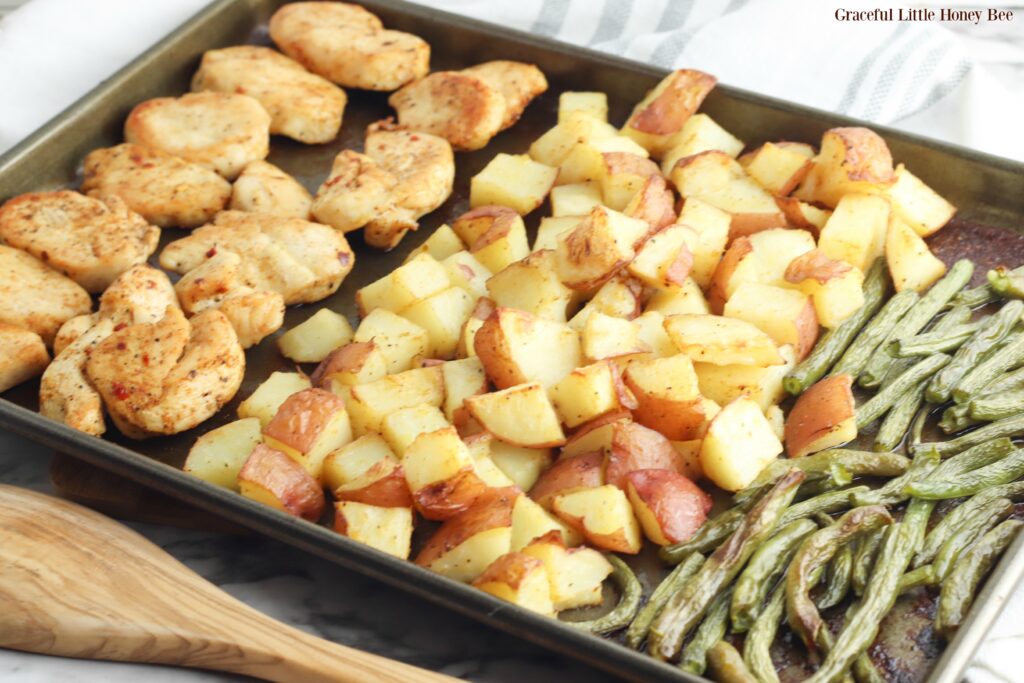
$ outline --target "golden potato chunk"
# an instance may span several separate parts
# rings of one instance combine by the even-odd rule
[[[430,46],[419,37],[403,32],[384,29],[378,17],[358,5],[336,2],[298,2],[285,5],[272,16],[269,25],[270,36],[281,50],[313,72],[341,86],[380,91],[390,91],[427,74],[429,70]]]
[[[347,98],[343,90],[327,80],[309,72],[299,63],[269,48],[258,46],[246,45],[207,51],[192,81],[192,91],[197,92],[209,91],[244,94],[256,99],[270,115],[270,133],[286,136],[306,144],[317,144],[329,142],[335,138],[341,125]]]
[[[155,98],[136,105],[127,118],[124,131],[126,141],[165,152],[210,169],[228,179],[234,179],[249,162],[265,158],[269,152],[270,116],[255,98],[235,93],[203,92],[186,94],[178,98]]]
[[[84,174],[81,190],[91,196],[102,198],[113,195],[123,199],[130,209],[138,213],[150,223],[162,227],[192,228],[206,223],[225,207],[232,193],[232,186],[216,173],[204,167],[164,152],[134,144],[126,143],[113,147],[94,150],[86,156],[83,164]]]
[[[0,392],[3,392],[43,372],[50,360],[46,347],[39,335],[31,331],[11,325],[0,323]]]
[[[530,102],[548,89],[547,80],[539,68],[532,64],[507,60],[495,60],[464,69],[463,71],[481,78],[501,93],[505,99],[506,109],[501,129],[509,128],[517,122]]]
[[[500,129],[505,119],[506,107],[505,99],[501,92],[479,76],[463,72],[440,71],[408,85],[391,95],[388,103],[397,111],[399,123],[404,127],[437,135],[448,140],[455,149],[465,151],[482,149]]]

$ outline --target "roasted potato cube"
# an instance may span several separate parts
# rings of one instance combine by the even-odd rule
[[[608,108],[607,95],[602,92],[575,92],[569,91],[561,93],[559,97],[558,116],[559,123],[569,118],[570,113],[577,112],[588,115],[601,121],[607,122],[608,114]]]
[[[745,165],[747,173],[760,185],[774,195],[785,196],[791,193],[797,187],[814,165],[811,160],[796,150],[767,142],[753,152]]]
[[[454,357],[461,331],[475,304],[475,299],[462,287],[453,286],[429,297],[403,310],[400,315],[416,324],[428,333],[429,342],[427,353],[432,358],[448,359]]]
[[[553,531],[538,538],[522,549],[522,553],[541,560],[547,569],[550,583],[552,601],[557,611],[602,604],[603,596],[602,586],[604,580],[612,573],[612,567],[601,553],[591,548],[584,547],[567,549],[557,533]]]
[[[575,369],[567,376],[549,389],[549,396],[563,423],[568,427],[575,427],[599,416],[622,408],[621,400],[623,392],[616,366],[607,360]]]
[[[443,224],[436,229],[422,244],[410,251],[405,260],[406,263],[422,253],[427,254],[436,260],[442,262],[453,254],[464,250],[468,247],[449,225]]]
[[[636,257],[627,267],[629,273],[651,287],[658,289],[669,289],[683,286],[690,274],[694,261],[693,255],[688,244],[696,242],[697,237],[693,230],[684,225],[676,224],[667,227],[650,236],[637,253]]]
[[[725,406],[711,422],[702,443],[700,457],[703,470],[708,478],[719,487],[728,491],[737,491],[749,485],[766,465],[775,460],[782,451],[782,446],[757,403],[749,398],[741,396]]]
[[[571,112],[561,116],[557,125],[550,129],[534,141],[529,150],[530,157],[542,164],[552,167],[558,167],[576,144],[617,136],[618,132],[607,122],[591,116],[584,112]]]
[[[709,301],[714,311],[723,311],[725,303],[742,283],[752,282],[780,286],[786,286],[785,273],[792,260],[815,248],[814,238],[808,231],[787,229],[769,229],[750,236],[739,238],[732,243],[715,272],[709,292]]]
[[[678,141],[662,155],[662,169],[666,176],[670,174],[672,170],[680,159],[707,151],[715,150],[723,152],[734,159],[744,147],[744,143],[723,128],[706,114],[699,113],[691,116],[684,125],[678,136]]]
[[[555,616],[547,570],[542,560],[517,552],[510,552],[495,561],[473,582],[473,586],[506,601],[529,610],[548,616]]]
[[[262,440],[260,419],[253,417],[234,421],[210,431],[199,437],[192,446],[183,466],[183,470],[215,485],[238,491],[238,474],[254,449]]]
[[[494,219],[490,221],[489,226],[477,239],[472,242],[471,252],[476,259],[492,273],[497,273],[509,265],[526,257],[530,252],[525,226],[520,215],[498,210]],[[480,207],[484,209],[497,209],[500,207]]]
[[[641,311],[641,297],[643,293],[643,287],[640,282],[632,278],[619,276],[611,279],[600,287],[593,296],[568,323],[570,328],[582,333],[591,314],[598,312],[609,316],[631,320],[638,316]]]
[[[501,389],[535,381],[546,387],[553,385],[582,363],[582,352],[577,334],[566,325],[543,319],[525,311],[507,308],[497,308],[477,331],[474,340],[474,348],[489,378]]]
[[[534,448],[543,448],[563,445],[565,441],[557,413],[551,403],[543,386],[536,381],[511,387],[500,391],[470,397],[464,400],[470,415],[495,437],[510,444]]]
[[[350,501],[343,501],[335,504],[335,531],[371,547],[402,559],[408,559],[410,552],[413,527],[413,512],[411,508],[391,507],[382,507]]]
[[[462,331],[457,349],[457,358],[476,357],[475,342],[475,335],[495,310],[494,302],[485,297],[481,297],[477,299],[473,310]]]
[[[934,256],[922,238],[902,220],[895,218],[889,224],[885,245],[886,259],[896,292],[910,288],[922,294],[946,273],[946,265]]]
[[[318,386],[338,393],[337,389],[342,386],[349,386],[371,382],[387,375],[387,366],[385,358],[377,345],[371,342],[351,342],[332,352],[320,363],[310,379]]]
[[[623,211],[633,197],[642,190],[650,177],[662,175],[656,163],[642,156],[624,152],[606,152],[602,154],[603,169],[598,179],[600,184],[604,205],[617,211]]]
[[[280,406],[272,419],[263,429],[264,439],[269,446],[286,454],[303,464],[314,478],[321,480],[323,461],[330,452],[352,440],[352,430],[344,401],[334,394],[318,388],[310,388],[291,395]]]
[[[381,433],[383,420],[387,415],[400,409],[421,404],[427,404],[440,407],[444,399],[444,387],[442,370],[437,366],[414,369],[388,376],[372,382],[353,386],[349,398],[346,403],[355,435],[360,436],[369,432]]]
[[[648,233],[651,234],[668,226],[675,222],[677,217],[675,195],[662,175],[658,174],[649,176],[638,192],[633,194],[623,209],[625,215],[642,220],[648,224],[649,229]]]
[[[447,271],[442,264],[428,253],[420,253],[387,275],[356,292],[356,300],[359,307],[360,315],[365,316],[379,307],[397,313],[413,304],[448,288],[451,284]]]
[[[683,440],[697,438],[706,421],[697,379],[692,360],[685,354],[677,354],[663,358],[631,361],[624,372],[624,382],[636,399],[637,407],[633,412],[634,418],[639,423],[657,431],[672,440]]]
[[[545,217],[541,219],[532,251],[551,250],[556,249],[558,236],[569,232],[582,222],[586,217],[586,215],[574,216]]]
[[[776,203],[783,212],[789,225],[793,228],[807,230],[817,236],[826,223],[832,212],[807,203],[793,197],[776,197]]]
[[[334,350],[352,341],[353,331],[347,319],[331,310],[323,308],[298,325],[292,328],[278,339],[279,348],[284,356],[298,362],[321,362]]]
[[[322,478],[327,488],[333,491],[362,477],[380,462],[390,462],[398,466],[399,461],[385,439],[378,434],[372,433],[358,438],[331,452],[325,459],[323,465]]]
[[[349,501],[386,508],[412,508],[414,502],[406,481],[403,469],[396,459],[389,457],[373,464],[357,477],[333,489],[334,497],[340,501]]]
[[[446,268],[450,280],[453,285],[460,287],[470,294],[475,300],[487,295],[487,282],[492,276],[491,271],[481,263],[468,251],[460,251],[445,258],[442,264]]]
[[[357,342],[373,342],[380,351],[386,361],[388,373],[401,372],[412,368],[418,359],[429,356],[430,338],[429,332],[419,325],[384,308],[377,308],[363,319],[356,330],[353,339]]]
[[[845,195],[838,202],[834,211],[822,229],[819,238],[818,247],[829,258],[845,261],[865,273],[873,262],[885,252],[886,231],[890,222],[890,204],[883,196],[853,193]]]
[[[552,515],[533,500],[524,495],[517,498],[512,512],[512,529],[511,546],[513,551],[520,550],[530,544],[535,540],[552,532],[556,534],[557,542],[561,543],[563,548],[567,546],[579,546],[583,541],[582,536],[576,531],[557,518]]]
[[[494,462],[490,456],[491,444],[497,442],[489,433],[479,432],[462,438],[469,449],[474,461],[474,469],[477,475],[488,487],[495,488],[511,487],[515,486],[514,481],[505,474]]]
[[[572,147],[559,164],[559,174],[555,185],[589,182],[600,182],[606,171],[605,155],[610,154],[614,155],[625,154],[646,159],[649,155],[646,150],[630,138],[623,136],[612,136],[579,141]]]
[[[240,495],[310,521],[317,521],[321,515],[326,502],[321,486],[310,474],[304,466],[289,456],[264,444],[257,444],[237,475],[237,479]]]
[[[262,383],[243,401],[238,405],[238,417],[242,419],[252,417],[258,418],[262,426],[266,426],[274,416],[280,406],[292,394],[311,388],[310,378],[298,373],[280,372],[274,372]]]
[[[490,456],[495,465],[523,491],[529,491],[552,462],[551,450],[546,448],[538,449],[517,446],[496,440],[491,441]]]
[[[664,315],[656,310],[649,310],[633,320],[638,330],[638,338],[651,349],[652,358],[659,358],[671,356],[677,354],[677,350],[664,329]],[[707,313],[707,309],[696,312]]]
[[[576,454],[564,454],[547,468],[529,491],[530,498],[547,510],[551,510],[555,497],[562,494],[602,486],[604,482],[604,464],[606,455],[603,450],[595,450]]]
[[[463,404],[465,399],[471,396],[486,393],[488,387],[486,375],[482,364],[478,358],[473,357],[446,362],[440,366],[444,385],[444,392],[445,396],[443,405],[444,415],[447,420],[457,426],[465,422],[468,416]]]
[[[592,362],[650,352],[650,348],[640,338],[639,327],[629,320],[606,315],[596,310],[588,317],[582,333],[582,348],[584,357]]]
[[[627,496],[646,536],[653,542],[662,546],[685,541],[691,538],[704,523],[712,506],[712,498],[685,476],[674,471],[663,469],[646,469],[631,471],[627,476]]]
[[[779,346],[779,353],[785,362],[780,365],[761,366],[749,365],[718,365],[707,363],[695,363],[695,371],[697,375],[701,394],[706,397],[720,404],[728,403],[740,396],[746,396],[757,403],[764,411],[770,406],[783,400],[787,396],[782,384],[784,377],[795,367],[795,359],[793,349],[790,345]]]
[[[533,314],[539,317],[565,324],[567,309],[576,297],[574,291],[564,285],[558,277],[555,251],[543,250],[534,252],[522,260],[512,263],[486,281],[486,287],[491,299],[500,307],[519,309]]]
[[[635,245],[647,235],[648,225],[643,221],[631,218],[605,207],[596,207],[572,232],[558,236],[556,250],[558,274],[564,284],[575,289],[590,289],[603,284],[635,257]]]
[[[860,270],[843,261],[830,259],[818,248],[800,256],[792,261],[787,269],[785,277],[787,283],[797,286],[801,292],[811,297],[819,323],[826,328],[835,328],[858,310],[864,304],[863,285],[864,275]]]
[[[625,493],[616,486],[606,485],[562,494],[555,497],[552,504],[555,514],[582,534],[590,544],[608,551],[635,554],[639,552],[642,542],[639,525]]]
[[[705,288],[710,284],[712,276],[725,251],[728,242],[731,217],[728,213],[694,197],[687,197],[685,201],[676,222],[690,228],[695,236],[695,240],[687,243],[693,257],[691,275],[700,287]]]
[[[718,316],[686,314],[668,316],[664,324],[668,334],[679,350],[697,361],[722,365],[740,364],[745,365],[782,365],[784,361],[771,338],[751,324],[744,321]]]
[[[637,470],[663,469],[678,472],[682,467],[681,459],[669,440],[660,433],[629,420],[618,420],[611,423],[611,440],[605,449],[606,455],[604,473],[606,484],[616,486],[624,491],[627,487],[627,478],[630,473]]]
[[[700,454],[703,438],[678,441],[671,441],[672,446],[676,451],[680,459],[681,465],[681,473],[692,481],[699,481],[705,477],[700,461]]]
[[[678,314],[711,314],[711,308],[701,289],[692,278],[687,278],[681,286],[655,291],[648,300],[644,310],[666,316]]]
[[[50,361],[50,356],[41,337],[33,331],[7,324],[0,323],[0,358],[0,392],[3,392],[29,379],[43,373]],[[60,353],[55,348],[55,353]]]
[[[895,168],[895,182],[885,190],[885,194],[890,200],[894,213],[920,236],[927,237],[942,228],[955,214],[956,208],[910,172],[902,163]]]
[[[686,122],[693,115],[717,82],[713,76],[696,70],[680,69],[669,74],[638,103],[623,128],[623,133],[638,142],[655,156],[659,156],[679,142]]]
[[[810,298],[799,291],[755,283],[744,283],[737,288],[725,306],[723,313],[725,317],[735,318],[751,323],[767,334],[780,346],[787,344],[793,347],[798,362],[807,356],[813,348],[818,338],[819,326],[815,308]]]
[[[891,186],[895,180],[892,157],[884,140],[877,133],[865,128],[848,127],[832,129],[823,134],[820,153],[816,157],[814,170],[809,174],[795,195],[798,199],[818,201],[834,208],[846,194],[877,191]]]
[[[474,208],[481,206],[494,205],[508,206],[521,215],[526,215],[540,206],[553,186],[558,173],[558,169],[533,160],[527,155],[514,155],[498,153],[486,167],[472,178],[470,192],[470,206]]]
[[[467,509],[489,487],[477,473],[474,458],[454,427],[446,427],[436,431],[419,435],[406,450],[402,462],[403,470],[417,508],[426,518],[437,520],[448,519]]]
[[[557,186],[552,188],[550,195],[551,208],[553,217],[571,216],[582,216],[588,214],[594,207],[602,204],[602,195],[600,186],[594,182],[585,182]]]
[[[421,404],[398,410],[385,416],[382,422],[382,435],[396,454],[401,458],[407,449],[420,434],[433,432],[450,426],[448,421],[438,407],[428,404]]]
[[[855,414],[855,402],[852,392],[853,378],[847,374],[828,376],[808,388],[796,401],[785,424],[785,442],[789,456],[795,458],[844,444],[856,438],[858,433]]]
[[[492,489],[480,496],[470,507],[444,522],[427,542],[414,560],[416,564],[458,581],[471,582],[480,576],[488,566],[511,549],[511,535],[512,513],[515,500],[522,494],[512,489]]]

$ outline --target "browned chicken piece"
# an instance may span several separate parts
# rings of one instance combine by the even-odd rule
[[[270,116],[256,98],[234,93],[202,92],[189,93],[177,98],[166,97],[147,100],[135,106],[125,122],[124,132],[126,141],[174,155],[214,171],[229,180],[235,178],[249,162],[265,158],[269,152],[270,130]]]
[[[7,201],[0,209],[0,238],[9,245],[24,250],[69,277],[90,292],[101,292],[120,274],[135,265],[145,262],[156,249],[160,233],[159,228],[150,225],[138,214],[130,210],[120,198],[112,196],[102,201],[68,190],[24,194]]]
[[[433,73],[404,87],[390,96],[389,104],[396,110],[401,127],[433,134],[447,139],[456,150],[469,151],[483,148],[502,127],[506,114],[506,102],[501,92],[479,76],[464,72],[442,71]]]
[[[0,393],[43,373],[51,359],[44,343],[39,335],[29,330],[0,322]]]
[[[516,123],[530,102],[549,88],[546,78],[539,68],[532,64],[507,60],[497,60],[480,64],[463,70],[482,79],[500,92],[504,96],[506,106],[504,118],[501,125],[501,130],[507,129]]]
[[[26,252],[4,245],[0,245],[0,322],[30,330],[39,335],[47,345],[51,345],[59,328],[68,320],[91,310],[92,302],[88,293],[79,285]]]
[[[379,91],[390,91],[427,74],[429,70],[430,46],[419,37],[403,32],[385,29],[378,17],[358,5],[336,2],[297,2],[284,5],[270,18],[269,27],[270,37],[282,51],[316,74],[342,86]]]
[[[211,170],[157,150],[148,149],[138,145],[126,143],[114,147],[95,150],[85,157],[82,191],[98,198],[117,196],[149,223],[162,227],[192,228],[206,223],[226,206],[232,191],[231,184]]]
[[[234,182],[230,207],[234,210],[273,214],[279,216],[309,219],[312,205],[312,197],[308,190],[292,177],[277,167],[265,161],[254,161],[247,165],[241,174]]]
[[[242,262],[241,257],[230,251],[222,251],[182,277],[174,286],[184,312],[190,316],[206,310],[219,309],[228,319],[234,329],[242,348],[249,348],[279,329],[283,325],[285,305],[282,295],[276,292],[256,290],[244,284],[239,273]]]
[[[162,434],[174,434],[194,427],[212,416],[236,394],[244,375],[245,357],[230,323],[219,310],[207,310],[187,320],[180,309],[171,306],[159,322],[122,327],[94,347],[85,365],[87,377],[102,397],[114,423],[123,434],[132,438],[142,438]]]
[[[349,232],[363,227],[371,220],[389,210],[393,191],[397,183],[397,179],[369,156],[350,150],[343,150],[335,158],[329,175],[317,191],[312,204],[312,214],[317,220],[342,232]],[[415,222],[410,222],[410,230]]]
[[[329,142],[336,137],[340,128],[347,98],[343,90],[329,81],[308,71],[299,63],[267,47],[246,45],[207,51],[192,82],[192,91],[210,91],[245,94],[257,100],[270,116],[270,133],[286,136],[307,144],[320,144]]]
[[[222,251],[230,251],[242,257],[239,274],[241,283],[256,290],[280,293],[287,304],[312,303],[334,293],[354,265],[354,255],[342,234],[328,226],[299,219],[247,212],[225,211],[218,215],[214,223],[198,228],[188,236],[169,244],[160,255],[160,263],[163,268],[182,274],[187,273]]]

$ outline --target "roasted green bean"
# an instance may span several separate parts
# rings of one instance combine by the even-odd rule
[[[1020,414],[985,425],[952,440],[943,442],[925,442],[913,446],[913,450],[924,449],[935,449],[941,457],[946,458],[983,443],[1002,437],[1012,437],[1024,434],[1024,411]]]
[[[680,660],[679,667],[683,670],[698,675],[703,674],[707,666],[707,652],[726,635],[729,618],[729,607],[731,602],[732,590],[726,590],[717,596],[708,609],[705,616],[687,645],[683,650]]]
[[[998,311],[987,319],[985,324],[966,342],[958,349],[951,362],[936,374],[926,389],[926,400],[932,403],[943,403],[949,400],[953,390],[964,376],[982,360],[986,353],[1001,343],[1020,320],[1024,307],[1024,301],[1010,301]]]
[[[879,488],[851,495],[852,504],[856,506],[873,505],[895,505],[909,498],[909,494],[905,490],[906,486],[913,482],[922,480],[930,474],[939,463],[939,456],[932,451],[922,451],[915,456],[909,469],[902,475],[891,480]]]
[[[941,463],[935,470],[931,478],[935,480],[944,480],[957,477],[963,474],[986,466],[1001,460],[1016,449],[1010,438],[1002,437],[976,446],[950,457]]]
[[[946,354],[936,354],[918,362],[911,367],[902,375],[889,385],[877,393],[868,401],[856,409],[856,421],[858,429],[862,429],[880,417],[905,393],[949,364],[952,359]]]
[[[949,331],[932,331],[890,342],[886,348],[890,356],[901,358],[924,356],[955,350],[970,338],[980,328],[980,322],[958,325]]]
[[[747,510],[741,506],[736,506],[726,510],[705,522],[692,538],[684,542],[662,547],[659,551],[659,557],[668,564],[678,564],[688,557],[693,553],[706,553],[717,547],[738,528],[746,514]]]
[[[973,308],[990,303],[999,299],[999,295],[988,283],[971,289],[960,292],[950,303],[955,306],[960,305],[964,305]],[[1008,272],[1012,274],[1024,274],[1024,266],[1012,270]]]
[[[933,563],[933,571],[940,582],[945,578],[960,555],[964,552],[981,536],[1013,513],[1014,507],[1013,502],[1006,498],[1000,498],[991,501],[980,508],[976,514],[965,520],[945,542],[939,550]]]
[[[1015,520],[1007,520],[984,535],[972,549],[958,560],[942,585],[936,617],[936,631],[946,639],[951,639],[967,615],[979,585],[1003,552],[1013,541],[1023,524]]]
[[[906,289],[889,298],[874,318],[867,323],[832,369],[829,375],[848,374],[855,378],[861,373],[871,356],[888,337],[908,310],[921,299],[917,292],[911,289]]]
[[[671,596],[680,590],[696,572],[705,559],[700,553],[692,553],[683,562],[679,563],[661,583],[655,588],[647,602],[639,611],[628,627],[626,634],[626,644],[633,649],[638,649],[646,637],[652,623]]]
[[[747,668],[741,655],[728,641],[720,640],[707,652],[707,661],[712,679],[718,683],[758,683],[757,680]]]
[[[851,587],[853,567],[853,553],[851,544],[847,544],[840,549],[832,559],[828,566],[827,575],[827,581],[825,589],[819,596],[816,604],[819,610],[826,610],[837,605],[845,599]]]
[[[759,545],[773,534],[783,514],[789,506],[805,476],[800,470],[793,470],[779,480],[771,490],[756,503],[733,534],[708,558],[690,581],[670,599],[653,623],[648,636],[648,648],[651,654],[661,660],[671,660],[678,654],[687,635],[703,615],[714,598],[730,584]]]
[[[895,325],[887,340],[898,342],[911,337],[921,331],[970,280],[974,271],[974,264],[966,259],[961,259],[954,264],[943,277],[932,286]],[[894,360],[893,355],[883,352],[871,356],[860,374],[859,385],[870,389],[879,386]]]
[[[988,271],[986,275],[989,285],[995,293],[1004,298],[1024,299],[1024,273],[1009,270],[1005,268],[999,268]]]
[[[803,518],[790,523],[781,528],[774,536],[757,549],[736,582],[732,597],[730,616],[733,631],[739,633],[746,632],[754,622],[765,597],[777,580],[782,575],[804,538],[818,529],[817,525],[809,519]]]
[[[901,577],[898,588],[899,593],[902,594],[919,587],[936,585],[938,582],[934,569],[930,563],[916,568],[907,572]]]
[[[973,399],[966,404],[971,418],[980,421],[994,421],[1006,418],[1024,412],[1024,389],[996,394],[990,394],[986,396]]]
[[[913,482],[907,485],[905,490],[914,497],[935,500],[956,498],[972,495],[990,487],[1012,482],[1024,476],[1024,449],[1016,449],[1004,458],[996,462],[949,479],[939,480],[933,477],[925,481]]]
[[[1013,333],[998,349],[988,355],[962,378],[952,392],[952,397],[956,403],[961,404],[969,402],[972,397],[980,395],[986,386],[1002,375],[1008,370],[1024,362],[1024,332]]]
[[[799,458],[776,460],[766,467],[748,488],[755,490],[770,484],[791,468],[798,468],[809,475],[816,474],[831,473],[836,466],[840,466],[852,477],[868,476],[873,477],[892,477],[902,475],[910,466],[910,459],[895,453],[885,453],[844,449],[830,449]]]
[[[745,639],[743,656],[747,666],[760,683],[778,683],[779,679],[771,657],[770,650],[785,612],[786,596],[785,585],[780,585],[773,592],[766,605],[749,629]]]
[[[881,528],[858,539],[854,559],[854,568],[851,580],[851,586],[858,597],[862,595],[869,578],[872,567],[876,561],[877,555],[885,534],[885,529]]]
[[[592,620],[571,622],[563,622],[578,629],[601,635],[612,633],[626,627],[633,619],[639,609],[643,591],[642,585],[632,570],[618,556],[611,554],[606,554],[606,558],[611,564],[613,568],[612,577],[619,589],[620,595],[619,602],[611,611]]]
[[[955,404],[950,406],[943,411],[942,417],[938,425],[946,434],[953,434],[980,423],[974,419],[970,415],[970,404]]]
[[[885,452],[892,451],[900,446],[908,433],[912,422],[915,416],[924,404],[924,390],[926,382],[922,380],[917,386],[913,387],[897,399],[884,418],[875,437],[873,447],[874,451]]]
[[[824,376],[847,350],[851,343],[868,321],[873,318],[883,304],[889,288],[889,277],[884,259],[877,259],[866,274],[863,287],[864,303],[859,309],[840,325],[830,330],[818,341],[810,354],[786,376],[783,382],[785,390],[792,395],[800,394]]]
[[[948,512],[928,533],[920,550],[915,557],[914,567],[932,563],[940,548],[957,530],[965,521],[977,515],[980,509],[992,501],[1004,497],[1016,502],[1024,501],[1024,480],[1000,486],[995,486],[972,497]]]
[[[1024,389],[1024,367],[1012,371],[995,380],[985,387],[984,387],[982,396],[986,398],[996,394]]]
[[[816,532],[803,541],[786,574],[786,611],[789,624],[800,636],[808,648],[827,647],[822,638],[827,629],[810,595],[813,584],[811,578],[816,571],[827,564],[842,546],[861,535],[892,523],[892,517],[884,506],[864,506],[849,511],[832,525]]]

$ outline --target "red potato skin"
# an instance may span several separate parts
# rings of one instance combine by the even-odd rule
[[[306,453],[313,447],[323,428],[333,414],[345,410],[345,403],[341,397],[319,388],[311,388],[293,394],[287,398],[264,429],[264,434],[294,448],[301,453]]]
[[[643,220],[650,225],[648,236],[675,222],[677,217],[674,196],[665,179],[660,173],[649,177],[644,186],[637,194],[624,211],[625,215]]]
[[[317,367],[310,377],[312,383],[315,387],[326,388],[330,381],[330,376],[334,374],[347,371],[354,372],[358,371],[375,348],[375,343],[371,342],[352,342],[332,351]]]
[[[841,277],[851,270],[852,266],[842,261],[830,259],[819,249],[814,249],[795,258],[786,269],[784,276],[786,281],[793,284],[798,284],[808,279],[814,279],[823,285],[834,278]]]
[[[357,489],[346,489],[342,487],[334,491],[335,498],[340,501],[357,502],[380,507],[412,507],[414,502],[401,466],[387,460],[382,460],[371,466],[364,476],[368,484]]]
[[[738,237],[731,244],[721,258],[713,274],[708,292],[708,302],[713,312],[720,316],[727,300],[727,284],[733,273],[743,258],[753,251],[753,247],[748,237]]]
[[[846,153],[843,165],[850,180],[883,183],[893,182],[895,175],[891,153],[883,138],[870,129],[861,127],[840,127],[826,131],[825,136],[834,135],[842,140]]]
[[[679,131],[690,116],[698,109],[705,98],[717,83],[717,78],[697,70],[681,69],[672,74],[672,80],[663,92],[643,109],[631,116],[628,125],[637,131],[655,135],[667,135]]]
[[[701,437],[706,421],[704,406],[700,397],[683,401],[647,394],[643,389],[630,375],[628,369],[624,377],[625,384],[635,398],[636,406],[631,415],[636,422],[657,432],[669,440],[684,441]]]
[[[493,582],[507,584],[512,590],[518,590],[525,579],[531,574],[544,566],[543,561],[520,552],[511,552],[503,555],[489,565],[482,575],[475,580],[472,585],[478,586]]]
[[[634,470],[626,476],[627,494],[634,507],[645,506],[657,522],[668,543],[682,542],[690,539],[704,523],[713,504],[711,497],[685,476],[673,471],[661,469]]]
[[[848,373],[825,378],[811,386],[798,398],[786,420],[785,427],[785,440],[787,452],[790,457],[799,457],[805,454],[805,447],[831,432],[838,424],[855,416],[855,403],[852,391],[853,379]]]
[[[541,475],[529,492],[530,497],[541,506],[550,511],[555,497],[560,494],[577,489],[598,487],[604,484],[604,463],[605,455],[603,451],[595,451],[557,460],[546,470]]]
[[[513,506],[517,497],[522,494],[516,488],[490,489],[477,498],[472,505],[445,521],[423,547],[414,561],[418,565],[427,567],[443,555],[477,534],[494,528],[511,526]]]
[[[665,278],[669,284],[677,286],[683,286],[692,269],[694,261],[693,255],[689,248],[684,245],[677,255],[675,259],[666,271]]]
[[[473,209],[457,218],[453,223],[453,229],[460,234],[465,234],[471,237],[469,246],[471,251],[476,251],[492,243],[509,232],[512,226],[520,216],[516,211],[508,207],[493,205],[488,205]]]
[[[741,237],[746,237],[773,228],[787,228],[786,215],[781,211],[777,213],[737,213],[732,215],[729,232],[729,239],[734,240]]]
[[[322,488],[303,466],[284,453],[263,444],[258,444],[239,472],[239,479],[256,483],[271,492],[289,514],[311,521],[317,521],[322,514],[325,504],[325,497]]]
[[[803,166],[798,169],[793,174],[779,190],[780,195],[785,196],[793,192],[806,177],[810,171],[814,167],[814,163],[811,159],[807,159]]]
[[[605,483],[615,485],[625,491],[628,475],[635,470],[664,470],[680,472],[682,468],[681,457],[667,438],[655,431],[634,422],[623,422],[614,428],[611,447],[605,461]]]
[[[812,301],[809,297],[794,324],[798,333],[798,337],[795,349],[796,361],[800,362],[810,354],[818,338],[820,329],[816,311]]]
[[[466,467],[450,478],[435,482],[411,493],[415,506],[424,517],[431,520],[448,520],[468,509],[490,488],[479,477],[471,467]]]

